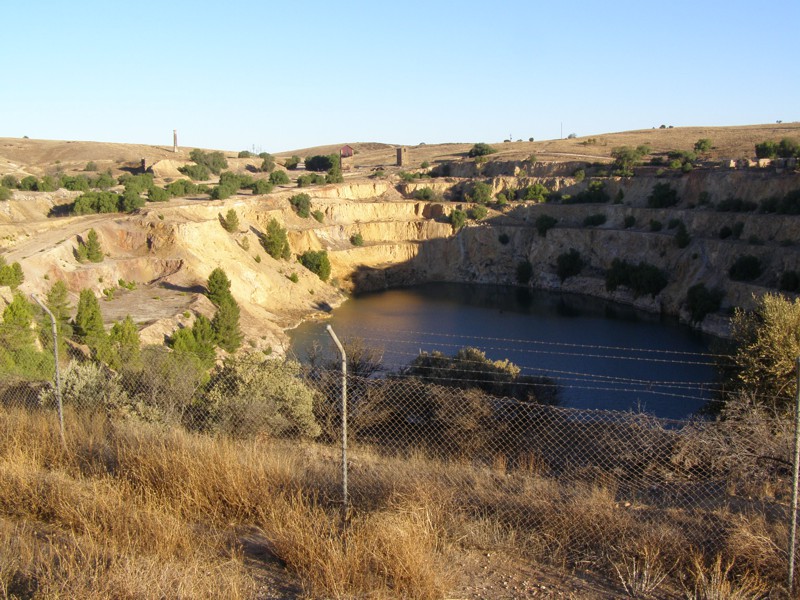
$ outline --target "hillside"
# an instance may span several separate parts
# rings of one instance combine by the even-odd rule
[[[15,190],[11,199],[0,204],[0,242],[6,262],[20,262],[26,278],[21,291],[44,294],[55,280],[64,280],[73,296],[87,286],[106,300],[101,304],[107,323],[130,314],[140,325],[145,342],[160,343],[176,328],[190,323],[194,314],[210,315],[212,308],[202,295],[204,282],[213,267],[221,266],[232,280],[232,292],[243,308],[242,323],[250,346],[283,350],[286,340],[284,330],[309,317],[322,316],[344,299],[346,292],[434,280],[516,284],[519,263],[530,262],[534,274],[526,285],[601,296],[689,319],[686,296],[689,287],[701,283],[724,292],[721,306],[703,322],[706,329],[724,333],[727,310],[735,306],[751,306],[752,294],[779,288],[782,274],[800,271],[800,259],[793,241],[800,235],[794,215],[720,211],[719,203],[734,196],[756,207],[767,197],[782,198],[800,187],[799,174],[765,169],[698,168],[687,174],[642,166],[633,178],[610,177],[603,169],[615,146],[649,144],[653,156],[673,150],[690,150],[697,139],[707,136],[714,145],[705,162],[752,155],[755,143],[800,135],[799,124],[718,128],[665,128],[561,140],[499,143],[483,165],[466,157],[470,144],[422,145],[408,148],[408,163],[447,167],[450,177],[401,180],[393,145],[352,143],[357,155],[345,162],[345,183],[303,188],[323,219],[301,218],[291,209],[287,199],[298,192],[294,182],[302,172],[288,172],[291,181],[262,196],[243,190],[226,200],[210,200],[205,192],[148,204],[130,214],[116,213],[52,218],[47,214],[74,201],[80,192]],[[0,176],[84,175],[87,162],[116,176],[136,171],[142,158],[153,170],[157,187],[176,180],[177,167],[189,163],[189,149],[85,142],[65,142],[0,138]],[[262,250],[259,240],[273,217],[288,231],[292,252],[327,249],[334,270],[331,284],[323,282],[295,261],[274,260]],[[472,206],[465,200],[478,181],[489,184],[492,198],[540,186],[563,200],[489,204],[487,217],[455,233],[448,220],[452,210]],[[607,291],[604,277],[615,259],[647,262],[670,274],[667,286],[656,295],[638,294],[624,286]],[[100,264],[80,264],[75,257],[76,243],[94,227],[107,256]],[[755,255],[761,262],[761,273],[750,281],[733,281],[726,275],[738,257]],[[563,280],[557,274],[558,257],[574,248],[584,264],[579,273]],[[228,170],[258,179],[259,157],[240,159],[228,151]],[[675,205],[650,209],[647,199],[656,185],[665,185],[676,192]],[[568,198],[586,192],[593,180],[605,190],[606,203],[568,204]],[[220,227],[220,217],[233,208],[241,223],[232,235]],[[557,221],[546,237],[537,232],[536,219],[545,214]],[[276,157],[332,152],[336,145],[281,153]],[[690,240],[681,248],[676,244],[675,234],[684,228]],[[587,227],[585,220],[601,212],[605,222]],[[427,187],[433,195],[428,201],[413,198]],[[360,233],[365,244],[354,247],[350,237]],[[135,281],[135,291],[116,284]],[[738,232],[720,239],[724,227]]]

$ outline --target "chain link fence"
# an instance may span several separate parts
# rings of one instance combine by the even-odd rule
[[[379,378],[355,372],[343,378],[340,370],[251,355],[229,359],[211,370],[198,356],[149,347],[118,372],[88,360],[71,360],[62,368],[60,398],[67,418],[80,412],[103,413],[112,419],[140,419],[205,434],[238,438],[266,437],[301,438],[338,448],[342,442],[342,393],[346,389],[348,450],[343,477],[349,478],[349,512],[369,508],[378,473],[390,473],[401,485],[415,479],[422,485],[446,488],[453,513],[513,532],[521,551],[573,565],[619,554],[624,547],[642,550],[657,545],[665,555],[728,555],[746,570],[784,581],[789,562],[794,424],[743,396],[729,401],[718,419],[664,420],[642,413],[570,409],[551,404],[546,380],[526,382],[531,392],[522,395],[501,385],[488,394],[484,373],[474,372],[474,382],[398,374]],[[57,413],[59,395],[53,382],[6,378],[0,381],[0,406]]]

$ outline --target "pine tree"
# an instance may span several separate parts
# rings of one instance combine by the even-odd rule
[[[18,350],[33,343],[33,334],[31,327],[33,320],[33,307],[25,298],[22,294],[14,293],[12,301],[3,311],[2,336],[8,349],[13,350]]]
[[[265,235],[261,239],[261,243],[266,252],[276,259],[287,259],[291,256],[291,252],[286,231],[283,227],[281,227],[277,220],[273,218],[269,222],[267,226]]]
[[[93,228],[88,231],[86,242],[79,240],[76,252],[76,256],[80,263],[88,261],[96,263],[102,262],[104,258],[103,252],[96,232]]]
[[[227,232],[232,233],[238,231],[239,225],[239,221],[237,213],[234,209],[229,209],[226,214],[226,216],[223,220],[223,227]]]
[[[91,338],[105,337],[105,332],[99,302],[91,290],[85,289],[80,292],[76,315],[74,321],[75,334],[79,341],[90,344]]]
[[[109,334],[108,355],[106,362],[111,367],[118,370],[123,367],[135,369],[139,365],[141,354],[141,345],[138,330],[138,328],[130,316],[126,316],[124,320],[113,325]]]
[[[211,322],[211,328],[214,333],[216,342],[218,346],[230,353],[234,352],[240,347],[243,337],[239,326],[240,312],[238,304],[232,299],[221,303],[214,317]]]
[[[224,302],[228,300],[234,301],[230,291],[231,283],[224,271],[218,267],[211,272],[207,282],[208,297],[216,306],[220,306]]]
[[[4,258],[0,255],[0,286],[8,286],[13,289],[19,286],[24,280],[24,275],[21,266],[18,262],[15,262],[10,265],[7,264]]]

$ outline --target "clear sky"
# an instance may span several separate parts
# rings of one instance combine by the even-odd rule
[[[305,0],[161,1],[117,2],[113,0],[2,1],[0,136],[155,144],[172,144],[172,130],[177,128],[180,145],[236,150],[279,151],[331,143],[376,141],[403,144],[557,138],[562,134],[586,135],[670,125],[737,125],[800,120],[800,65],[797,40],[800,23],[800,0],[771,3],[738,0],[604,1],[577,0],[329,1]]]

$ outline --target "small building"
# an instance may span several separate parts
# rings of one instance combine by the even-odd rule
[[[344,145],[339,149],[340,158],[348,158],[353,156],[355,152],[353,148],[352,147],[348,145]]]

